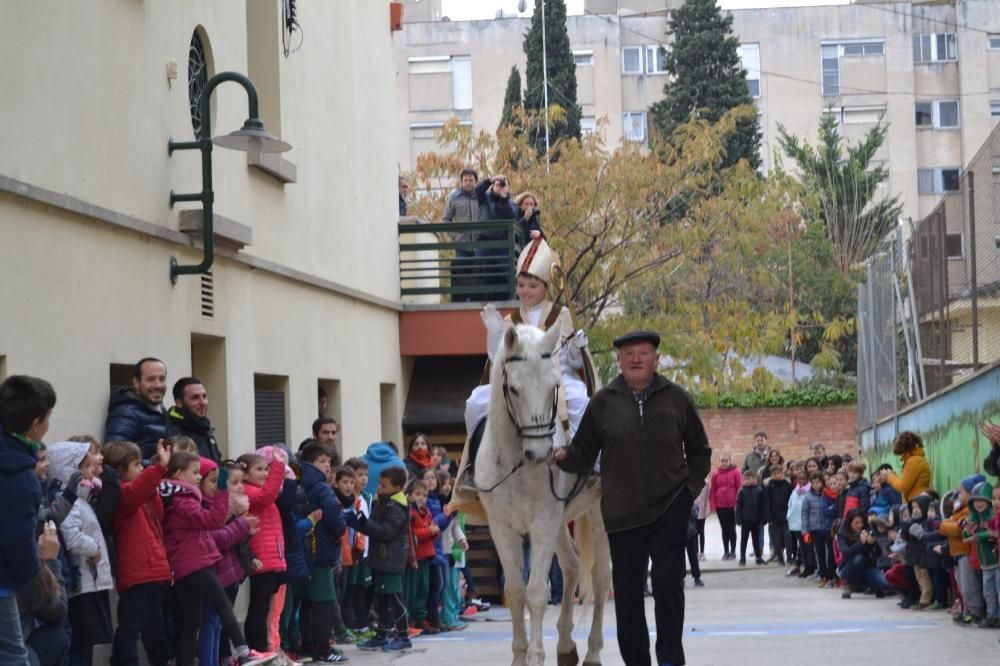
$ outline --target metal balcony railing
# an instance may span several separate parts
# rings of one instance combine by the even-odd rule
[[[405,301],[429,303],[448,302],[503,301],[515,299],[516,277],[515,273],[517,256],[524,242],[523,231],[513,219],[489,222],[432,224],[400,222],[398,226],[400,258],[399,262],[401,294]],[[452,234],[472,234],[473,241],[454,241]]]

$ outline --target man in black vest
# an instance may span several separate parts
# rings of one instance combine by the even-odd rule
[[[185,377],[178,380],[173,387],[174,404],[168,412],[171,422],[172,433],[190,437],[196,444],[200,456],[211,459],[217,463],[222,459],[214,433],[214,428],[207,416],[208,403],[207,392],[201,380],[194,377]]]

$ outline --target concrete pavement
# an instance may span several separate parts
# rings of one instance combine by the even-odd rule
[[[880,600],[860,594],[849,600],[841,599],[840,590],[820,589],[802,580],[785,578],[785,568],[776,566],[736,568],[718,561],[722,547],[717,526],[710,522],[704,588],[693,588],[688,578],[684,645],[689,665],[720,666],[795,663],[828,666],[905,663],[909,666],[933,666],[954,663],[994,663],[1000,654],[1000,631],[955,627],[946,613],[897,609],[894,598]],[[394,664],[399,666],[498,665],[510,663],[511,622],[473,622],[466,631],[414,639],[414,649],[398,654],[364,653],[351,646],[344,648],[352,663],[365,665]],[[605,619],[605,646],[601,662],[607,666],[623,665],[617,649],[613,603],[608,604]],[[555,609],[550,607],[544,622],[547,663],[555,663]],[[586,630],[574,633],[582,657],[586,643]],[[652,600],[647,600],[647,621],[654,634]]]

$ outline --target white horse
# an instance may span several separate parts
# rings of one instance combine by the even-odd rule
[[[584,665],[600,665],[600,651],[603,646],[603,609],[611,585],[610,550],[599,507],[600,486],[545,464],[555,446],[563,444],[562,427],[558,422],[556,400],[559,377],[552,359],[560,338],[559,326],[545,333],[532,326],[518,325],[507,330],[492,365],[490,409],[483,437],[475,459],[474,479],[505,574],[504,593],[513,618],[513,666],[543,664],[542,621],[549,597],[548,575],[554,551],[558,556],[564,579],[564,592],[558,620],[557,665],[570,666],[580,661],[572,635],[574,593],[579,582],[584,601],[592,600],[593,614]],[[522,580],[523,562],[522,539],[526,533],[530,538],[530,576],[526,588]],[[530,619],[530,637],[525,633],[524,610],[527,605]],[[574,520],[577,547],[566,524]]]

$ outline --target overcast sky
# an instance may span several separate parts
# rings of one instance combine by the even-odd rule
[[[502,9],[510,15],[516,14],[518,0],[442,0],[442,7],[443,15],[449,17],[453,20],[469,20],[494,18],[498,10]],[[719,0],[723,9],[758,7],[795,6],[803,6],[848,4],[849,0]],[[567,10],[570,15],[583,13],[583,0],[566,0]],[[534,5],[533,0],[527,0],[527,10],[524,15],[531,15]]]

